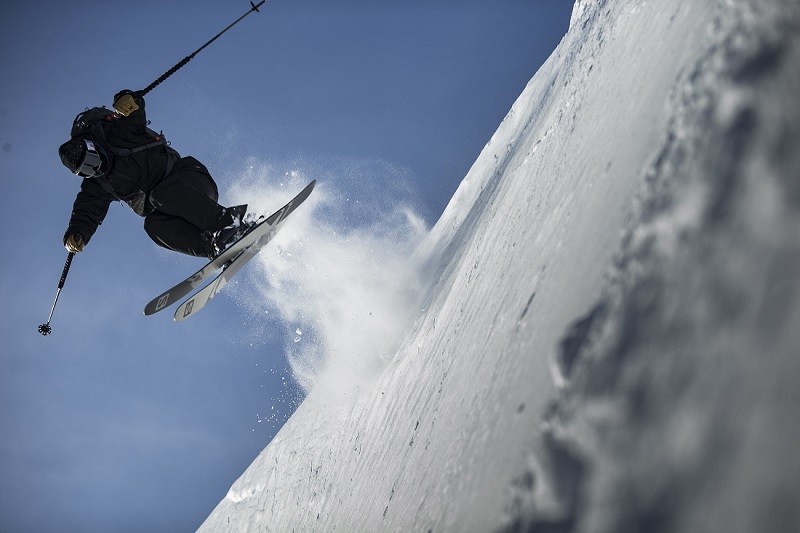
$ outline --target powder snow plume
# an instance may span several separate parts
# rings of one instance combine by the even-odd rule
[[[294,377],[307,394],[312,388],[324,388],[334,397],[346,401],[360,388],[367,386],[394,351],[406,328],[417,312],[422,283],[412,253],[429,228],[414,208],[402,170],[380,161],[337,162],[320,171],[312,165],[296,165],[290,171],[252,159],[228,193],[237,202],[249,202],[249,211],[269,214],[289,200],[313,179],[319,180],[313,194],[289,219],[269,247],[256,258],[250,272],[258,293],[242,298],[251,311],[278,317],[286,328],[282,334]]]

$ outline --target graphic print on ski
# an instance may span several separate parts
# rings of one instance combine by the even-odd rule
[[[217,271],[236,258],[257,241],[274,226],[276,230],[278,225],[302,203],[306,200],[314,188],[316,180],[314,180],[289,202],[279,210],[258,225],[239,239],[221,254],[212,260],[191,276],[161,294],[149,302],[144,309],[145,315],[151,315],[173,304],[194,290],[205,280],[213,276]]]
[[[268,243],[276,234],[280,223],[279,222],[274,226],[269,228],[264,235],[238,255],[234,260],[224,267],[223,271],[210,283],[191,297],[177,308],[173,317],[174,321],[181,321],[186,319],[200,311],[223,288],[232,277],[239,270],[251,259],[261,251],[262,247]]]

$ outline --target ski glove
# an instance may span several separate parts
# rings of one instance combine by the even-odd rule
[[[113,106],[115,110],[124,116],[128,116],[132,113],[139,109],[139,105],[135,101],[134,93],[129,90],[123,90],[116,94],[114,98]]]
[[[72,234],[67,237],[64,243],[66,249],[71,253],[77,253],[81,252],[85,248],[85,243],[83,237],[79,234]]]

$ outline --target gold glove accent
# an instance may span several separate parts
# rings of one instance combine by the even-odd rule
[[[85,243],[82,236],[78,234],[71,234],[65,242],[65,248],[71,253],[78,253],[82,251],[85,247]]]
[[[128,116],[132,113],[139,109],[139,107],[134,98],[132,94],[127,93],[122,95],[114,101],[113,106],[115,110],[124,116]]]

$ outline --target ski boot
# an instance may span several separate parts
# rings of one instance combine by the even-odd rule
[[[228,247],[239,239],[257,225],[256,216],[246,213],[247,209],[247,204],[226,208],[222,218],[228,224],[216,231],[210,232],[211,253],[208,256],[213,259],[225,251]]]

